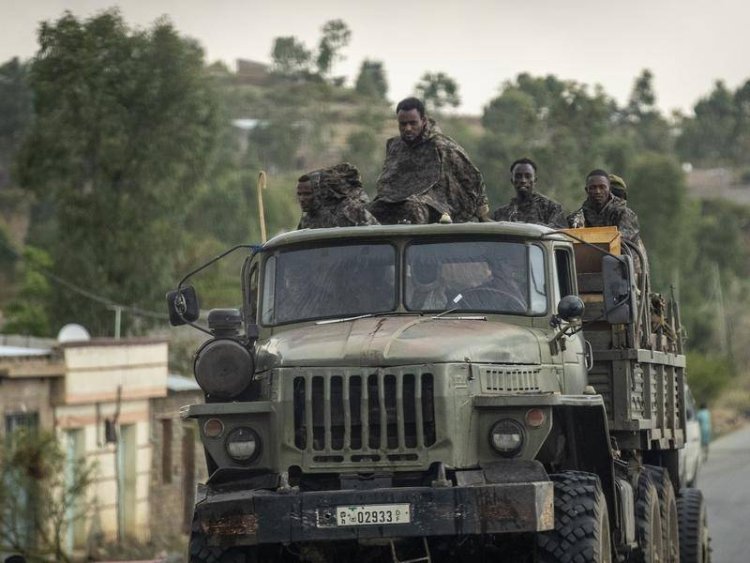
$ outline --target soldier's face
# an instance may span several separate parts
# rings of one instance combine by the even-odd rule
[[[311,210],[313,205],[313,189],[311,184],[308,180],[304,182],[299,182],[297,185],[297,196],[301,210],[304,212],[307,212]]]
[[[610,186],[609,179],[604,176],[593,176],[587,179],[586,192],[589,198],[598,205],[603,205],[610,198]]]
[[[412,143],[416,141],[422,133],[426,123],[426,119],[420,115],[418,109],[413,109],[411,110],[400,110],[397,115],[398,124],[401,137],[406,143]]]
[[[532,165],[525,163],[521,163],[514,166],[511,176],[512,183],[518,195],[522,196],[527,195],[533,191],[535,184],[535,172]]]

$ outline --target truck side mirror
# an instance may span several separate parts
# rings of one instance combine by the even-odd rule
[[[633,270],[631,258],[624,256],[619,256],[605,255],[602,260],[602,270],[604,313],[606,321],[611,324],[630,324],[634,322],[635,308],[633,304],[633,297],[635,285],[632,274]]]
[[[180,289],[168,292],[166,296],[171,326],[180,326],[198,320],[200,313],[199,301],[195,289],[191,285]]]
[[[576,295],[567,295],[561,299],[558,305],[558,317],[564,321],[569,322],[574,319],[582,317],[585,309],[585,305],[581,298]]]

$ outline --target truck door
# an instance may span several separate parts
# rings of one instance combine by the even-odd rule
[[[581,331],[571,337],[565,337],[565,348],[560,355],[563,366],[565,388],[570,392],[581,392],[586,383],[585,378],[586,371],[584,349],[584,342]],[[553,273],[554,279],[553,288],[555,305],[564,297],[568,295],[577,295],[577,289],[575,279],[574,263],[572,251],[569,246],[554,246],[554,263]]]

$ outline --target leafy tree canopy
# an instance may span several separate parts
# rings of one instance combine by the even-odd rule
[[[445,107],[458,107],[461,102],[458,85],[453,78],[442,72],[433,73],[429,72],[423,75],[416,87],[417,94],[423,101],[428,109],[432,111],[439,111]]]
[[[319,45],[316,59],[316,63],[320,76],[325,77],[330,75],[334,64],[338,61],[344,59],[341,50],[348,45],[351,38],[351,32],[345,21],[336,18],[325,23],[322,28],[322,35]]]
[[[291,77],[296,76],[300,76],[309,71],[312,54],[305,46],[304,44],[291,35],[284,37],[277,37],[274,41],[272,51],[273,71],[281,75]]]
[[[362,64],[356,81],[355,90],[362,95],[382,99],[386,98],[388,87],[384,69],[382,62],[365,59]]]
[[[43,22],[39,32],[40,49],[31,64],[30,84],[34,94],[35,120],[17,160],[21,183],[50,205],[57,228],[45,245],[50,248],[56,274],[120,303],[160,304],[166,287],[171,283],[173,256],[180,246],[178,233],[192,194],[210,165],[218,135],[217,108],[214,91],[204,70],[202,50],[194,41],[180,37],[168,20],[159,20],[148,30],[130,30],[115,9],[81,22],[68,12],[56,22]],[[55,322],[83,321],[95,334],[109,324],[110,313],[74,296],[50,301]]]

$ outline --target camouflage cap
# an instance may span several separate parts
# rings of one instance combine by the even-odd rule
[[[624,180],[619,176],[610,173],[608,176],[610,182],[611,188],[612,193],[617,197],[623,199],[627,199],[627,186]]]

